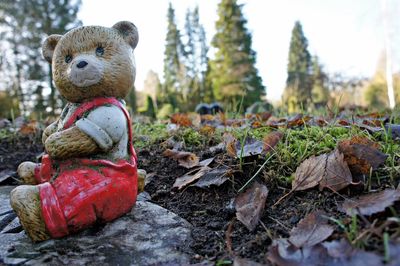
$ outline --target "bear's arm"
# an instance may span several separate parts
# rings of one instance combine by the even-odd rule
[[[45,148],[50,157],[54,159],[66,159],[70,158],[87,156],[101,152],[101,150],[94,140],[84,133],[78,128],[78,127],[74,126],[65,130],[54,133],[48,137],[45,143]]]
[[[115,144],[119,143],[123,135],[127,133],[127,121],[125,116],[121,109],[115,106],[102,106],[89,113],[86,117],[81,119],[76,122],[76,126],[83,132],[85,133],[93,139],[101,149],[104,152],[110,151],[114,146]]]
[[[127,133],[127,121],[122,111],[117,106],[102,106],[92,111],[84,118],[78,120],[73,127],[53,134],[47,139],[45,144],[46,150],[51,157],[55,159],[64,159],[76,157],[83,157],[102,152],[106,152],[112,149],[116,143],[120,141],[124,133]]]
[[[58,122],[58,120],[54,122],[47,127],[46,128],[43,132],[42,137],[42,142],[44,145],[46,141],[49,136],[57,131],[58,125],[59,120]]]

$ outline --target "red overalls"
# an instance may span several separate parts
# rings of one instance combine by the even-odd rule
[[[137,192],[137,158],[132,143],[132,136],[131,121],[128,113],[121,103],[115,98],[97,98],[89,102],[82,103],[64,125],[64,129],[68,129],[87,112],[97,107],[108,105],[115,105],[122,110],[126,118],[128,126],[128,152],[130,156],[129,160],[120,160],[115,162],[101,159],[87,159],[79,158],[62,161],[52,161],[48,155],[43,156],[41,165],[35,169],[35,177],[40,184],[39,189],[42,213],[47,230],[53,238],[59,238],[87,227],[97,221],[102,222],[110,221],[128,212],[136,202]]]

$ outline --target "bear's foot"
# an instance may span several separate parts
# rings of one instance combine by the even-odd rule
[[[32,185],[37,184],[37,182],[34,176],[35,176],[35,169],[37,165],[36,163],[30,162],[22,162],[18,167],[17,172],[20,177],[24,183],[25,184]]]
[[[145,170],[143,169],[139,169],[137,170],[138,184],[138,193],[143,192],[144,190],[145,183],[145,179],[147,174]]]
[[[22,185],[17,187],[11,191],[11,197],[10,202],[12,207],[18,216],[22,226],[31,239],[35,242],[42,241],[49,239],[50,237],[46,229],[44,221],[42,216],[41,209],[39,193],[39,188],[36,186],[26,185]]]

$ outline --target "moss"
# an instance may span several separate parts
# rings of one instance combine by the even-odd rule
[[[151,124],[138,124],[140,123],[134,125],[133,132],[133,141],[135,148],[145,148],[154,144],[159,143],[167,139],[169,135],[167,130],[167,126],[164,124],[157,123]]]

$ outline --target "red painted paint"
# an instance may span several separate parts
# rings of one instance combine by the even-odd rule
[[[84,158],[71,159],[63,161],[54,161],[47,155],[43,156],[41,165],[35,171],[35,177],[40,184],[39,187],[42,212],[47,229],[53,238],[59,238],[87,227],[97,221],[102,222],[110,221],[128,212],[136,202],[137,192],[137,158],[132,143],[132,133],[131,122],[128,112],[116,98],[97,98],[91,101],[81,104],[65,125],[64,129],[71,127],[85,113],[97,107],[110,104],[117,106],[123,111],[128,123],[129,145],[130,160],[120,160],[116,162],[105,160],[95,160]]]

